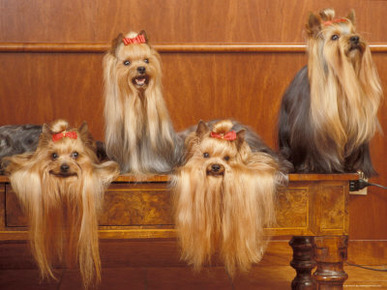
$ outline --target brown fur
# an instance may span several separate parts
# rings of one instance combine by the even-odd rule
[[[237,132],[236,140],[228,141],[210,137],[210,130],[204,122],[200,122],[196,131],[191,133],[186,139],[186,162],[182,167],[177,169],[172,182],[174,193],[175,220],[182,251],[182,258],[197,269],[210,262],[213,255],[218,252],[228,272],[233,275],[238,271],[248,271],[252,264],[260,261],[267,245],[267,240],[264,234],[263,227],[272,225],[274,221],[274,197],[276,190],[278,173],[278,164],[270,154],[259,152],[253,152],[244,140],[245,134],[244,130]],[[218,133],[229,132],[233,125],[231,121],[225,120],[214,124],[212,131]]]
[[[100,262],[98,244],[97,217],[102,205],[104,191],[110,183],[119,173],[117,163],[109,161],[99,164],[96,154],[96,146],[85,123],[78,129],[69,129],[67,121],[59,120],[48,125],[44,124],[37,149],[35,152],[7,157],[6,173],[10,175],[11,184],[19,199],[28,218],[29,224],[30,242],[33,254],[43,278],[54,277],[53,264],[64,260],[70,266],[77,262],[80,268],[85,288],[100,280]],[[78,133],[76,139],[65,137],[57,141],[52,140],[53,134],[66,131]]]

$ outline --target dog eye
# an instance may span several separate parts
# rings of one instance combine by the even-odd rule
[[[144,59],[144,62],[148,64],[149,63],[149,59]]]
[[[339,39],[339,36],[335,34],[331,36],[331,40],[335,41]]]
[[[126,60],[122,63],[126,66],[127,66],[131,64],[132,63],[128,60]]]
[[[224,159],[225,161],[229,161],[230,160],[230,156],[225,156]]]
[[[57,153],[52,153],[51,158],[52,156],[52,160],[55,160],[59,157]]]
[[[71,157],[75,159],[78,158],[79,154],[78,152],[73,152],[71,155]]]
[[[203,152],[203,157],[205,158],[209,158],[210,157],[209,153],[205,152],[204,154]]]

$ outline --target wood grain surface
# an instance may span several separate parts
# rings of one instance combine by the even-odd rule
[[[337,175],[316,175],[314,179],[290,181],[288,187],[281,188],[276,197],[276,224],[272,227],[265,229],[268,236],[342,235],[348,235],[348,181]],[[119,181],[112,184],[107,191],[104,197],[103,210],[99,220],[100,230],[100,237],[104,239],[168,238],[175,238],[172,204],[172,195],[167,181],[161,182],[157,181],[151,182],[149,178],[147,182],[127,182]],[[5,219],[2,227],[4,234],[0,236],[0,240],[17,240],[20,236],[20,230],[25,232],[28,222],[22,211],[17,198],[10,185],[7,183],[5,197]],[[353,179],[353,175],[347,175]]]
[[[386,9],[384,1],[366,0],[362,1],[352,0],[345,1],[313,0],[309,1],[261,0],[257,1],[253,0],[215,0],[211,1],[201,0],[192,1],[186,0],[169,0],[127,1],[75,0],[61,1],[57,0],[46,3],[36,0],[1,0],[0,7],[2,12],[0,25],[0,41],[19,42],[108,42],[120,32],[145,29],[150,32],[151,42],[297,42],[304,41],[302,30],[310,12],[314,12],[333,5],[338,16],[346,16],[351,8],[356,11],[359,28],[367,34],[367,40],[374,42],[387,42],[387,36],[384,32],[383,21],[375,21],[375,19],[384,19]]]

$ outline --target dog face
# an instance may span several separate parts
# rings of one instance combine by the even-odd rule
[[[193,162],[202,163],[202,170],[205,170],[207,176],[218,178],[224,176],[226,172],[231,170],[232,164],[236,162],[236,159],[238,159],[236,147],[223,141],[215,140],[209,138],[205,138],[196,147],[192,161]]]
[[[116,59],[116,67],[117,77],[120,81],[120,84],[133,90],[145,90],[152,85],[161,74],[160,58],[158,53],[148,45],[146,41],[142,43],[135,43],[125,44],[124,39],[132,39],[137,36],[142,36],[146,39],[145,32],[140,32],[139,34],[129,33],[125,38],[121,33],[113,42],[113,46],[111,51]]]
[[[222,133],[209,132],[211,131],[204,122],[199,122],[195,136],[187,139],[189,151],[188,149],[189,154],[187,163],[194,165],[205,173],[206,176],[210,178],[224,178],[233,168],[242,163],[242,156],[239,152],[244,141],[245,130],[242,130],[237,133],[232,131],[235,135],[230,138],[233,140],[227,140],[227,132],[222,132],[222,128],[215,129]],[[227,124],[229,130],[232,127],[232,123],[223,122]]]
[[[86,164],[90,163],[90,158],[85,152],[83,144],[79,141],[67,138],[60,141],[55,141],[59,143],[52,142],[46,151],[47,155],[46,157],[48,161],[47,169],[51,175],[61,178],[78,177],[80,176],[82,168]]]
[[[71,178],[72,177],[81,178],[82,173],[86,171],[91,171],[91,164],[97,162],[94,152],[95,148],[89,144],[93,144],[90,141],[91,136],[89,135],[86,123],[85,123],[77,130],[73,130],[61,132],[62,133],[53,134],[46,124],[43,126],[40,144],[38,147],[38,151],[39,159],[46,164],[42,168],[49,173],[50,176],[63,179]]]
[[[319,40],[323,42],[322,46],[326,55],[326,58],[329,58],[329,54],[337,53],[338,52],[349,58],[356,58],[360,56],[364,53],[366,47],[366,43],[360,35],[355,30],[355,16],[353,11],[345,18],[334,19],[335,12],[330,9],[325,9],[317,16],[313,14],[310,15],[306,28],[308,35],[316,40]]]

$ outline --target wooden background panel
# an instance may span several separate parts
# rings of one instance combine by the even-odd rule
[[[0,62],[2,66],[0,73],[1,84],[0,89],[1,124],[20,124],[27,123],[40,124],[60,118],[64,118],[72,124],[79,125],[84,119],[88,122],[90,131],[94,133],[95,137],[101,139],[103,135],[103,115],[102,54],[45,54],[35,53],[31,54],[17,53],[0,54]]]
[[[384,32],[384,23],[374,19],[384,19],[387,9],[385,0],[366,0],[360,1],[354,0],[342,1],[320,0],[289,1],[277,0],[215,0],[211,1],[203,0],[154,0],[140,1],[68,0],[64,1],[14,0],[0,0],[0,42],[108,42],[120,32],[127,32],[134,30],[147,29],[153,41],[160,42],[304,42],[302,31],[308,15],[311,11],[315,12],[325,7],[334,7],[340,17],[346,15],[351,8],[357,10],[359,29],[367,33],[367,39],[374,42],[387,42],[387,36]]]
[[[350,200],[350,233],[352,238],[367,239],[387,239],[387,228],[383,217],[387,216],[387,196],[386,191],[376,187],[368,187],[368,196],[353,196]],[[387,186],[387,165],[386,161],[387,151],[387,139],[386,135],[387,131],[387,102],[386,98],[387,84],[387,53],[374,53],[373,56],[377,66],[384,90],[384,101],[379,112],[379,118],[383,132],[376,135],[371,142],[371,157],[379,176],[370,180],[373,182]]]
[[[176,129],[180,130],[197,123],[199,119],[208,120],[226,118],[233,118],[254,128],[271,146],[275,144],[277,116],[282,94],[288,83],[294,77],[289,71],[296,73],[303,65],[305,58],[304,54],[289,54],[243,53],[217,54],[207,53],[205,54],[163,54],[165,76],[164,80],[165,96]]]
[[[164,94],[175,128],[179,131],[197,123],[200,119],[209,120],[220,118],[233,118],[253,127],[272,147],[275,143],[277,114],[283,92],[295,73],[305,62],[305,55],[298,54],[233,53],[229,54],[215,53],[197,54],[162,54]],[[0,55],[0,61],[3,65],[0,74],[3,83],[0,87],[0,99],[0,105],[2,112],[0,116],[0,125],[13,124],[34,123],[39,124],[59,118],[67,119],[73,124],[80,124],[83,120],[87,121],[95,138],[103,140],[103,114],[102,54],[72,54],[8,53]]]
[[[175,129],[179,131],[197,123],[200,119],[207,120],[222,118],[233,118],[250,126],[259,133],[270,146],[276,147],[276,129],[277,117],[282,95],[295,74],[306,62],[304,53],[232,53],[178,54],[162,53],[164,94]],[[63,117],[76,125],[84,120],[88,121],[92,134],[98,139],[103,140],[103,129],[104,125],[103,112],[102,54],[73,54],[8,53],[0,55],[0,60],[3,68],[0,72],[2,83],[0,87],[0,104],[1,110],[0,125],[31,123],[39,124]],[[374,54],[383,83],[387,85],[387,55],[380,53]],[[372,151],[378,152],[386,149],[386,139],[377,137],[373,142]],[[381,108],[380,119],[383,128],[387,128],[385,105]]]

